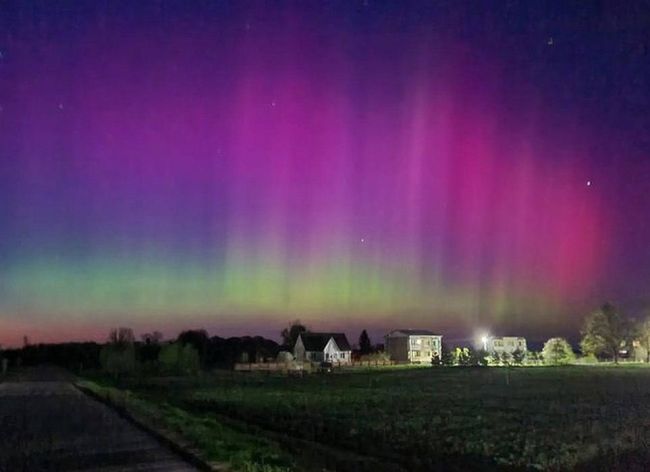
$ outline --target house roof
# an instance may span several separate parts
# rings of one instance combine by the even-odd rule
[[[387,335],[389,336],[398,333],[409,336],[415,335],[416,336],[420,335],[421,336],[434,336],[439,334],[433,332],[429,330],[417,329],[398,329],[392,331]]]
[[[306,351],[322,351],[332,337],[341,351],[350,351],[351,349],[350,345],[344,333],[301,333],[300,336]]]

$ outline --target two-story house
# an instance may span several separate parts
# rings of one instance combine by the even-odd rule
[[[399,329],[391,332],[385,336],[385,352],[390,356],[391,360],[399,362],[426,363],[430,363],[433,358],[440,358],[442,350],[442,336],[431,331],[425,330]]]
[[[330,362],[338,364],[347,364],[351,362],[351,347],[344,333],[301,333],[298,338],[294,346],[293,354],[295,359],[299,361],[322,362]]]

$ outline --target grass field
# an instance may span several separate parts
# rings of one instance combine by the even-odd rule
[[[151,403],[170,405],[202,421],[211,420],[251,437],[264,438],[284,451],[278,457],[294,457],[296,461],[277,464],[286,469],[387,470],[465,470],[528,469],[551,470],[646,470],[650,457],[647,440],[650,429],[650,369],[641,367],[574,367],[559,368],[430,368],[319,375],[297,378],[234,373],[213,374],[196,379],[140,379],[127,382],[121,386]]]

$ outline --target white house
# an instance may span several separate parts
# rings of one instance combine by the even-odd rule
[[[351,362],[351,347],[344,333],[301,333],[296,342],[294,348],[294,358],[299,361],[324,362],[330,362],[340,364],[347,364]]]
[[[491,354],[495,352],[499,354],[507,353],[511,355],[514,352],[518,350],[523,352],[527,351],[526,339],[522,337],[506,336],[500,337],[489,337],[483,340],[484,344],[484,349]]]
[[[430,363],[433,358],[440,358],[442,350],[442,336],[431,331],[425,330],[399,329],[391,332],[385,336],[385,352],[389,355],[392,360],[400,362],[425,363]]]

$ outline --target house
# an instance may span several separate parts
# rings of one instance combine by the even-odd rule
[[[426,363],[430,363],[432,359],[441,357],[442,347],[442,335],[438,335],[431,331],[425,330],[399,329],[391,332],[385,336],[385,352],[390,356],[391,360],[399,362]]]
[[[298,338],[295,344],[293,353],[296,360],[300,361],[323,362],[330,362],[340,364],[347,364],[351,362],[351,347],[344,333],[301,333]]]
[[[526,352],[527,348],[526,339],[522,337],[506,336],[500,337],[488,337],[483,340],[485,350],[490,353],[495,353],[501,354],[506,353],[511,355],[516,351]]]

